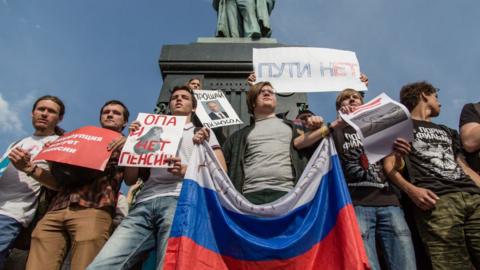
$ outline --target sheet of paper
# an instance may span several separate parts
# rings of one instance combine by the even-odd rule
[[[272,83],[276,91],[280,93],[291,92],[313,92],[340,91],[346,88],[352,88],[359,91],[364,91],[368,89],[360,80],[360,67],[355,53],[351,51],[338,50],[323,48],[301,47],[278,47],[280,48],[253,49],[253,64],[255,73],[258,81],[268,81]]]
[[[195,96],[197,100],[198,106],[197,104],[196,114],[205,127],[212,128],[232,125],[243,124],[235,111],[221,90],[194,90]]]
[[[87,126],[67,133],[60,137],[45,148],[33,159],[36,160],[44,160],[69,164],[103,171],[112,153],[111,151],[107,151],[107,146],[114,140],[120,139],[122,135],[117,132],[102,128],[93,126]]]
[[[140,167],[154,167],[162,168],[170,167],[166,159],[176,155],[183,132],[187,117],[183,116],[159,115],[155,114],[139,113],[136,120],[141,123],[141,127],[138,131],[130,133],[120,155],[119,162],[119,166]]]
[[[339,113],[342,119],[355,129],[361,138],[365,152],[370,163],[375,163],[391,153],[393,148],[393,142],[398,138],[402,138],[410,142],[413,140],[413,124],[411,120],[410,114],[407,108],[401,104],[393,100],[384,93],[378,96],[367,103],[356,108],[355,112],[348,114]]]

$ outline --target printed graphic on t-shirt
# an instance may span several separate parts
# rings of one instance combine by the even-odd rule
[[[386,185],[385,181],[386,179],[381,161],[370,165],[368,159],[364,152],[362,141],[357,133],[344,132],[344,138],[345,140],[342,146],[343,153],[342,158],[344,165],[345,175],[348,180],[350,186],[367,186],[378,187],[378,185]]]
[[[420,126],[414,132],[415,139],[413,143],[413,147],[411,155],[415,156],[419,160],[421,161],[422,166],[434,175],[449,179],[457,179],[463,177],[463,172],[456,162],[452,146],[452,140],[449,135],[445,130],[441,129],[424,127]]]

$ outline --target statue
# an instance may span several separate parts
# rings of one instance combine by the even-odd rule
[[[213,0],[213,6],[216,11],[218,16],[217,21],[216,37],[247,37],[255,39],[263,37],[270,37],[272,33],[269,22],[269,17],[274,7],[275,0]]]

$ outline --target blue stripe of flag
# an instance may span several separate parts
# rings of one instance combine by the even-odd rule
[[[200,187],[195,181],[185,179],[179,200],[171,233],[171,237],[177,237],[186,236],[198,244],[217,253],[241,260],[254,260],[259,261],[277,259],[287,259],[303,254],[326,237],[335,225],[338,213],[342,208],[351,203],[337,156],[332,158],[332,170],[324,176],[315,198],[309,203],[284,216],[272,218],[261,218],[243,215],[222,208],[214,191]]]

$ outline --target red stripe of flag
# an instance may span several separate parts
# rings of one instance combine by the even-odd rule
[[[368,265],[368,259],[366,255],[357,222],[355,217],[355,213],[352,205],[348,205],[339,211],[336,225],[322,241],[303,254],[289,259],[282,260],[260,261],[250,261],[240,260],[227,256],[223,256],[201,246],[197,244],[190,239],[185,237],[170,238],[165,258],[164,270],[255,270],[259,269],[266,270],[287,269],[292,270],[337,269],[370,269]]]

